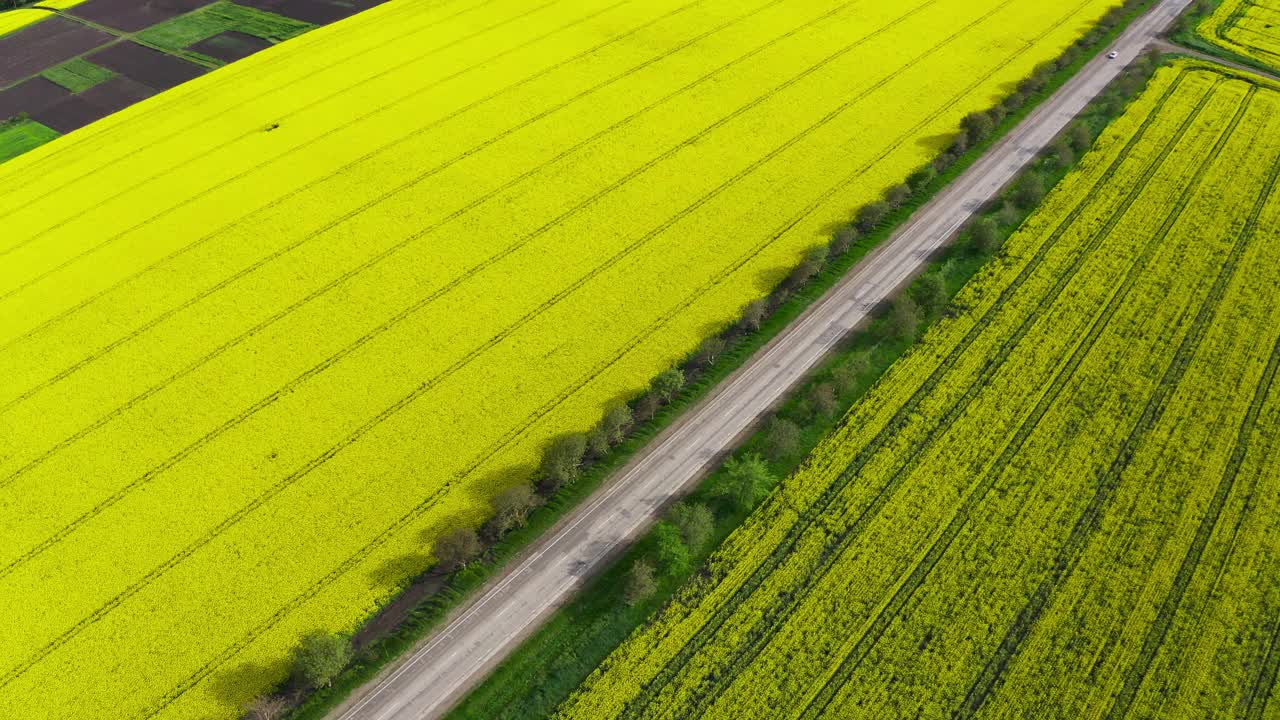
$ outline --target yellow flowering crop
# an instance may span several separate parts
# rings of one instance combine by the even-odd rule
[[[52,17],[53,13],[47,11],[27,8],[5,11],[0,13],[0,36],[16,31],[45,18]]]
[[[1280,288],[1274,281],[1280,247],[1280,89],[1187,61],[1159,71],[1149,87],[1007,244],[1005,253],[961,292],[957,316],[944,320],[861,401],[800,471],[784,483],[659,615],[618,648],[559,711],[560,719],[794,718],[1261,717],[1279,662],[1274,615],[1280,589]]]
[[[292,647],[309,630],[350,630],[429,564],[432,540],[445,528],[480,521],[497,491],[526,477],[549,439],[594,425],[608,401],[633,394],[762,294],[852,211],[900,181],[951,141],[964,115],[986,107],[1077,38],[1118,0],[622,0],[395,0],[194,80],[0,166],[0,593],[0,718],[231,718],[255,695],[283,677]]]
[[[1274,68],[1280,71],[1280,0],[1225,0],[1218,8],[1201,22],[1196,31],[1210,42]]]

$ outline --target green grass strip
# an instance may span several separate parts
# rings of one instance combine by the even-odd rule
[[[94,64],[82,58],[75,58],[63,64],[46,70],[41,75],[45,78],[75,93],[79,93],[115,77],[115,72]]]
[[[314,28],[312,24],[252,8],[235,4],[226,0],[220,1],[148,28],[137,34],[137,39],[154,47],[179,54],[193,55],[221,65],[221,62],[195,53],[182,52],[191,45],[228,31],[236,31],[274,42],[278,42],[294,37]]]
[[[52,140],[59,137],[59,133],[37,122],[27,119],[21,119],[0,123],[0,163],[4,162]]]

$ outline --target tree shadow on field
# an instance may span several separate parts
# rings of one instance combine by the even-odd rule
[[[260,695],[264,687],[272,687],[285,678],[288,673],[289,660],[286,656],[279,661],[271,664],[248,662],[226,667],[212,674],[208,682],[208,690],[219,702],[243,708],[247,706],[256,696]]]
[[[755,288],[759,293],[764,294],[771,292],[781,284],[790,274],[795,266],[793,265],[778,265],[772,267],[759,269],[755,274]]]
[[[393,631],[427,598],[443,589],[448,584],[448,575],[438,573],[431,568],[434,561],[430,551],[435,540],[446,533],[459,528],[474,527],[489,514],[489,504],[498,493],[530,475],[532,469],[527,466],[511,465],[498,470],[488,471],[465,483],[456,490],[464,507],[479,509],[477,514],[450,514],[435,518],[417,531],[415,541],[420,549],[385,561],[369,572],[368,577],[378,590],[393,599],[378,612],[365,622],[353,636],[353,644],[357,651],[362,650]]]
[[[940,134],[923,136],[916,139],[916,145],[925,149],[926,152],[931,155],[939,155],[948,150],[955,141],[957,137],[957,132],[950,132]]]
[[[414,578],[426,571],[433,561],[429,552],[430,542],[423,542],[422,552],[415,552],[392,558],[383,562],[368,572],[367,576],[369,580],[380,594],[397,592]]]

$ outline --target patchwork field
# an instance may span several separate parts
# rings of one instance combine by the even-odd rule
[[[1274,68],[1280,70],[1280,0],[1225,0],[1216,11],[1201,23],[1198,32],[1210,42]]]
[[[934,327],[916,349],[893,368],[796,475],[788,479],[724,545],[701,576],[611,656],[559,713],[561,720],[608,718],[1278,718],[1280,639],[1280,295],[1274,272],[1280,260],[1280,90],[1201,65],[1167,66],[1011,240],[1006,253],[960,293],[957,314]]]
[[[444,527],[483,517],[493,493],[525,477],[549,438],[593,425],[608,401],[634,393],[763,293],[853,210],[903,178],[949,142],[964,115],[990,105],[1117,3],[1106,0],[946,0],[556,1],[396,0],[193,80],[0,166],[0,515],[0,610],[10,621],[0,639],[0,716],[30,718],[226,718],[283,675],[292,646],[308,630],[351,628],[430,562],[431,541]]]

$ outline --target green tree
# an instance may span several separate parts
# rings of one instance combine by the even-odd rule
[[[599,459],[605,456],[611,447],[605,430],[598,425],[586,433],[586,449],[585,456],[594,459]]]
[[[826,248],[812,248],[806,254],[804,258],[791,272],[785,282],[785,286],[789,289],[794,290],[803,286],[823,268],[828,254]]]
[[[943,310],[949,300],[945,281],[940,273],[934,272],[923,276],[915,289],[915,299],[923,311],[930,316],[936,315]]]
[[[304,636],[295,652],[293,670],[295,681],[308,688],[327,687],[351,660],[352,650],[349,638],[343,635],[317,631]]]
[[[484,549],[476,532],[470,528],[458,528],[443,535],[434,543],[433,552],[439,569],[444,572],[452,572],[465,566],[481,554]]]
[[[800,433],[798,426],[793,422],[784,418],[774,417],[766,424],[764,441],[766,452],[770,459],[775,461],[790,457],[796,453],[799,447]]]
[[[258,698],[250,707],[247,716],[248,720],[282,720],[289,708],[287,701],[281,697],[273,695],[268,695]]]
[[[886,194],[886,201],[891,207],[896,208],[900,207],[911,197],[912,193],[911,188],[905,184],[900,184],[891,188]]]
[[[857,229],[850,227],[844,227],[837,231],[828,246],[828,255],[833,258],[844,255],[857,242],[859,235]]]
[[[683,372],[677,368],[671,368],[659,374],[653,383],[652,389],[663,403],[668,403],[675,397],[684,386],[685,378]]]
[[[759,455],[748,454],[741,457],[731,457],[726,460],[711,489],[712,495],[731,504],[739,512],[749,511],[775,481],[767,465]]]
[[[701,552],[710,543],[715,531],[714,517],[709,508],[699,503],[680,502],[673,507],[669,513],[670,521],[678,528],[685,543],[694,553]]]
[[[815,416],[822,418],[829,418],[835,414],[838,409],[838,404],[835,386],[830,383],[820,383],[815,385],[810,389],[807,399]]]
[[[1063,169],[1067,168],[1075,162],[1075,154],[1067,140],[1060,137],[1045,150],[1048,157],[1058,168]]]
[[[481,530],[482,536],[491,543],[495,542],[510,531],[524,526],[530,513],[540,505],[541,501],[530,485],[524,483],[506,489],[493,500],[493,513]]]
[[[658,569],[665,575],[672,577],[680,576],[688,571],[691,562],[689,548],[685,543],[680,531],[674,524],[666,521],[659,521],[652,530],[653,552]]]
[[[718,336],[714,336],[705,339],[700,345],[693,357],[693,364],[704,367],[714,364],[727,347],[725,340]]]
[[[992,253],[999,247],[1000,241],[998,225],[991,219],[984,217],[970,225],[969,234],[973,249],[984,255]]]
[[[646,422],[654,417],[660,408],[662,403],[655,390],[651,389],[636,400],[634,414],[636,421],[641,422]]]
[[[927,165],[910,175],[907,183],[913,192],[920,192],[936,179],[937,172],[933,165]]]
[[[628,605],[635,606],[653,596],[656,591],[655,573],[653,565],[644,559],[640,559],[633,564],[628,572],[624,589],[624,598]]]
[[[553,493],[566,486],[575,482],[579,475],[581,464],[587,448],[586,437],[581,434],[570,434],[558,438],[545,450],[539,472],[540,486],[546,493]]]
[[[867,352],[859,352],[847,360],[836,365],[832,370],[832,378],[839,394],[843,395],[850,392],[856,388],[860,380],[870,369],[870,360]]]
[[[892,304],[889,317],[890,329],[894,337],[900,340],[908,340],[914,338],[918,332],[921,319],[921,313],[919,307],[909,294],[904,293],[894,300]]]
[[[1072,149],[1077,153],[1084,153],[1089,150],[1093,143],[1093,139],[1092,134],[1088,126],[1082,121],[1077,121],[1071,127],[1067,135],[1068,141]]]
[[[869,233],[874,230],[887,216],[890,210],[888,204],[882,201],[876,201],[863,206],[858,212],[856,218],[856,222],[858,229],[864,233]]]
[[[633,422],[633,417],[630,409],[624,402],[614,401],[608,405],[599,426],[603,430],[610,445],[615,445],[624,440]]]
[[[750,302],[744,308],[739,323],[739,328],[745,332],[754,332],[759,330],[764,319],[767,314],[767,302],[763,299],[758,299]]]
[[[961,124],[967,136],[970,145],[976,145],[987,139],[995,129],[995,124],[989,112],[974,112],[965,117]]]
[[[1013,198],[1016,206],[1024,210],[1031,210],[1038,206],[1044,198],[1045,192],[1044,181],[1038,174],[1029,173],[1020,181],[1014,191]]]

